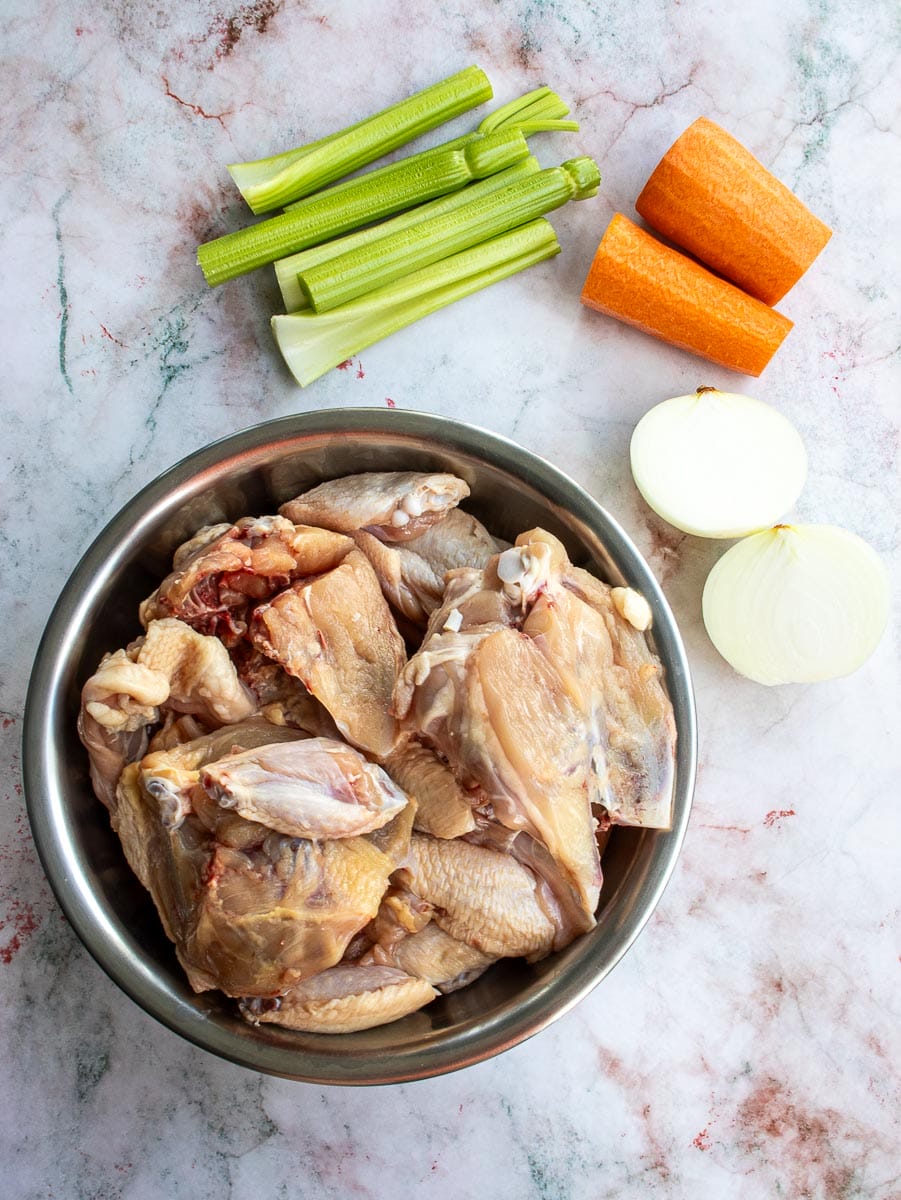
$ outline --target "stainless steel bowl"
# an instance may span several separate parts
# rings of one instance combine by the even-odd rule
[[[260,425],[213,444],[183,460],[139,493],[102,532],[74,571],[55,608],[37,654],[28,694],[24,733],[24,774],[29,816],[40,857],[60,904],[82,941],[111,978],[143,1008],[171,1029],[213,1053],[258,1071],[323,1084],[380,1084],[433,1076],[479,1062],[518,1044],[564,1014],[601,981],[629,948],[657,904],[675,865],[688,820],[696,766],[695,714],[688,665],[674,618],[646,563],[616,522],[593,499],[557,469],[503,437],[436,416],[395,410],[353,409],[307,413]],[[604,884],[597,927],[563,951],[533,965],[511,960],[496,965],[474,983],[391,1025],[348,1035],[311,1035],[245,1024],[221,995],[192,993],[147,894],[129,870],[103,808],[91,792],[86,757],[75,732],[80,688],[105,651],[124,645],[137,634],[137,606],[168,570],[172,549],[203,524],[271,511],[283,500],[326,478],[366,469],[450,470],[468,481],[473,493],[467,505],[497,534],[510,538],[538,523],[562,538],[574,560],[614,583],[628,582],[647,596],[654,613],[654,643],[664,665],[678,730],[674,827],[668,833],[616,828],[604,853]]]

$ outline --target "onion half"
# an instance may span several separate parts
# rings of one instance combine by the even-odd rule
[[[640,420],[633,433],[630,450],[632,474],[637,487],[650,507],[672,526],[692,535],[715,538],[734,538],[772,526],[792,508],[802,489],[807,475],[807,458],[802,440],[792,424],[772,406],[754,398],[702,386],[696,393],[667,400],[655,406]]]
[[[728,550],[709,572],[702,600],[704,626],[718,651],[738,673],[765,685],[812,682],[848,675],[862,665],[877,646],[886,625],[889,608],[889,585],[886,569],[876,552],[861,538],[838,527],[826,525],[781,525],[750,536]]]

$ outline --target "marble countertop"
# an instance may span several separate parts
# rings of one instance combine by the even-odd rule
[[[859,673],[834,683],[766,689],[735,676],[707,641],[699,613],[702,582],[723,547],[676,533],[648,512],[630,480],[627,444],[636,421],[655,402],[707,383],[769,399],[795,423],[806,441],[811,471],[795,517],[846,526],[874,544],[898,583],[901,206],[898,16],[888,0],[763,0],[753,5],[644,0],[620,4],[463,0],[458,5],[264,0],[242,4],[8,1],[0,14],[5,368],[2,570],[7,598],[0,650],[0,1051],[7,1098],[0,1121],[5,1194],[19,1198],[434,1197],[808,1197],[835,1199],[901,1196],[899,845],[901,841],[901,688],[896,622]],[[454,1075],[388,1089],[330,1089],[259,1076],[199,1051],[153,1021],[105,977],[70,930],[44,878],[31,840],[19,775],[21,723],[30,664],[52,604],[82,552],[124,501],[189,450],[261,420],[309,409],[351,405],[411,407],[487,425],[559,464],[621,520],[660,578],[683,632],[694,673],[701,733],[699,782],[679,868],[648,926],[616,971],[567,1017],[506,1055]],[[534,142],[543,163],[591,153],[604,172],[600,197],[554,215],[563,254],[386,340],[302,391],[290,379],[269,336],[277,294],[267,271],[209,291],[194,264],[195,244],[245,220],[223,165],[320,136],[474,61],[490,74],[499,103],[545,81],[571,100],[581,133]],[[615,210],[630,216],[641,184],[673,138],[702,113],[725,125],[836,231],[827,249],[780,306],[796,327],[760,380],[735,376],[580,307],[578,296],[596,244]]]

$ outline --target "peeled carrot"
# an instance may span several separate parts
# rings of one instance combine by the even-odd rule
[[[730,134],[707,118],[699,118],[675,141],[656,167],[636,202],[636,210],[654,229],[753,296],[770,305],[778,302],[797,282],[830,239],[832,231]]]
[[[619,319],[672,344],[740,373],[759,376],[792,327],[792,321],[706,270],[701,265],[657,241],[621,214],[614,215],[596,252],[581,295],[582,304]]]

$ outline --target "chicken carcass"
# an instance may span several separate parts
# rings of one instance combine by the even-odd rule
[[[262,715],[273,724],[293,726],[313,736],[340,738],[340,734],[331,716],[322,704],[311,694],[300,680],[288,674],[280,664],[269,658],[249,642],[245,641],[232,649],[231,654],[240,679],[256,698]]]
[[[408,729],[437,748],[464,785],[478,784],[491,800],[494,817],[509,829],[522,829],[543,844],[569,875],[587,913],[593,911],[600,879],[591,829],[591,804],[603,806],[613,822],[670,827],[675,731],[671,704],[662,685],[662,671],[643,634],[621,612],[609,587],[570,563],[561,542],[543,530],[531,530],[480,573],[450,572],[444,605],[432,616],[421,652],[413,656],[399,679],[394,702]]]
[[[159,718],[159,706],[167,699],[169,690],[166,676],[134,662],[124,648],[105,656],[83,688],[77,726],[80,739],[88,752],[90,776],[95,794],[111,812],[115,812],[117,784],[125,764],[142,756],[148,745],[148,727]]]
[[[601,732],[605,771],[598,773],[599,791],[594,800],[603,805],[613,823],[663,829],[671,829],[673,785],[675,772],[676,727],[672,705],[664,685],[662,665],[647,643],[644,631],[649,621],[646,601],[638,595],[638,603],[627,596],[618,606],[615,590],[580,568],[569,566],[563,574],[563,586],[600,616],[606,635],[597,675],[596,723]]]
[[[592,760],[591,729],[555,667],[521,628],[530,603],[550,585],[566,558],[561,544],[538,532],[523,544],[516,571],[506,550],[481,571],[450,571],[444,604],[432,616],[423,646],[404,668],[395,691],[395,708],[408,730],[438,750],[465,789],[478,788],[490,806],[490,814],[509,829],[525,831],[544,845],[562,869],[584,915],[583,927],[590,927],[599,897],[601,879],[588,784]],[[574,671],[574,665],[564,660],[560,668]]]
[[[238,644],[246,629],[248,610],[255,604],[267,599],[298,578],[316,575],[337,565],[354,545],[350,539],[324,529],[297,526],[279,515],[256,518],[243,518],[221,532],[223,526],[214,526],[176,551],[174,570],[142,605],[139,613],[145,626],[153,619],[176,615],[201,633],[217,635],[228,648]]]
[[[473,779],[490,800],[494,817],[509,829],[524,830],[542,843],[567,875],[588,920],[598,905],[601,877],[588,784],[592,760],[591,734],[582,714],[564,690],[559,675],[528,636],[517,630],[505,629],[490,634],[475,647],[468,661],[459,719],[449,728],[448,735],[456,735],[458,769],[465,779]]]
[[[193,715],[212,726],[236,723],[248,717],[258,707],[255,698],[241,682],[225,647],[218,638],[201,634],[180,620],[173,618],[164,618],[150,622],[137,654],[137,662],[166,676],[169,682],[169,694],[165,702],[168,708],[177,712]]]
[[[180,958],[196,991],[216,987],[231,996],[280,994],[293,983],[339,962],[351,938],[374,916],[395,863],[364,838],[318,841],[290,838],[266,831],[266,836],[252,846],[241,849],[214,841],[181,940],[175,939]]]
[[[529,611],[522,627],[557,669],[570,695],[586,715],[595,747],[590,782],[592,802],[602,806],[613,823],[667,829],[671,827],[676,730],[671,702],[664,688],[662,666],[644,636],[651,623],[651,610],[645,598],[630,588],[613,588],[570,563],[559,541],[543,531],[534,530],[517,538],[515,547],[501,555],[497,570],[515,582],[509,585]]]

